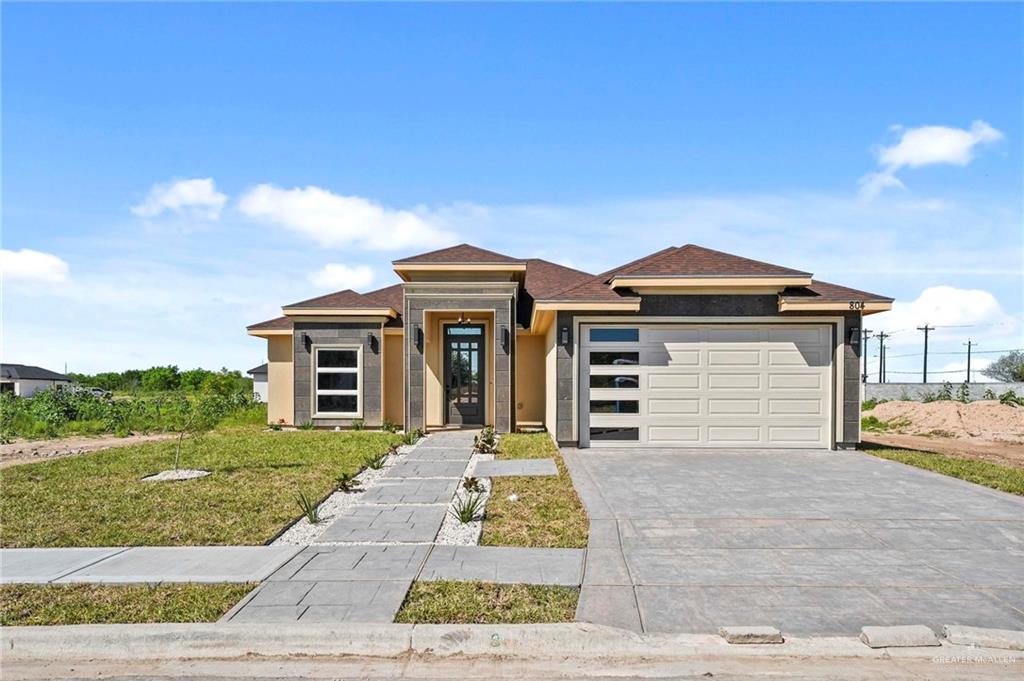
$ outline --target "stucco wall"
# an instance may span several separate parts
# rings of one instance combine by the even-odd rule
[[[311,421],[312,381],[313,377],[311,352],[314,345],[362,345],[362,419],[367,426],[376,427],[381,424],[382,370],[382,323],[366,322],[326,323],[322,322],[295,322],[293,336],[295,424],[302,424]],[[341,426],[350,426],[355,419],[332,419],[318,418],[313,420],[315,425],[324,427]],[[372,332],[376,342],[371,345],[368,335]],[[303,340],[303,333],[310,339],[307,345]]]
[[[401,334],[386,334],[384,348],[384,390],[383,394],[384,408],[384,419],[400,426],[404,421],[404,395],[403,382],[404,373],[403,342],[405,337]]]
[[[292,335],[268,337],[268,423],[282,422],[289,425],[294,425],[294,381]]]
[[[545,337],[538,335],[521,335],[517,337],[515,382],[516,386],[516,420],[518,425],[524,422],[539,423],[543,422],[545,413]]]
[[[781,317],[789,319],[805,316],[844,316],[845,335],[849,334],[850,327],[861,327],[860,313],[839,314],[835,313],[779,313],[777,295],[644,295],[639,313],[585,312],[559,312],[555,326],[560,339],[560,329],[568,327],[569,342],[565,344],[556,343],[557,400],[555,434],[558,441],[564,444],[575,444],[572,427],[576,402],[573,386],[574,319],[578,316],[620,316],[626,318],[637,316],[680,317],[679,322],[685,322],[687,317]],[[860,441],[860,347],[850,345],[836,332],[835,343],[843,345],[842,351],[844,378],[841,394],[835,397],[842,403],[841,415],[843,427],[843,436],[839,446],[850,446]]]

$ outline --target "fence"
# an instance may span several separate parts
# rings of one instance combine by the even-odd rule
[[[870,383],[864,385],[864,399],[889,400],[921,400],[925,395],[938,393],[943,388],[943,383],[918,383],[886,383],[882,384]],[[985,392],[989,390],[998,395],[1012,389],[1017,395],[1024,395],[1024,383],[972,383],[968,385],[970,398],[975,400],[982,399]],[[951,381],[954,397],[958,394],[961,383]]]

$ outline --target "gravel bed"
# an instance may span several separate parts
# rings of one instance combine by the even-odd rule
[[[367,490],[379,482],[389,468],[399,462],[421,442],[422,438],[414,445],[402,445],[397,448],[397,454],[388,456],[383,467],[376,470],[368,467],[355,477],[358,491],[349,492],[335,491],[317,507],[322,522],[311,524],[304,516],[271,544],[274,545],[307,545],[316,544],[319,536],[348,508],[359,503]]]
[[[468,546],[477,545],[482,532],[483,520],[476,520],[469,523],[461,523],[455,515],[455,503],[464,499],[469,495],[460,482],[435,541],[438,545],[449,545]],[[481,461],[494,459],[494,455],[474,452],[467,466],[465,477],[472,477],[477,463]],[[491,489],[491,482],[489,478],[480,478],[479,482],[483,488],[481,495],[484,512],[486,512],[486,503],[489,498]]]
[[[171,481],[178,481],[196,479],[211,475],[211,471],[198,469],[180,469],[176,470],[166,470],[156,474],[144,477],[140,480],[148,482]]]

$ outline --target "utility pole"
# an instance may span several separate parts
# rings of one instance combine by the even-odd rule
[[[969,383],[971,382],[971,352],[972,346],[978,345],[969,338],[968,342],[964,344],[967,348],[967,375],[966,382]]]
[[[868,362],[867,341],[871,338],[872,330],[863,329],[863,333],[861,345],[861,349],[863,356],[863,365],[862,382],[866,385],[868,377]]]
[[[922,327],[917,327],[917,330],[924,332],[924,345],[923,368],[923,378],[922,383],[927,384],[927,371],[928,349],[928,333],[936,327],[930,327],[927,323]]]
[[[884,340],[891,335],[884,332],[878,332],[876,336],[879,341],[879,383],[884,383]]]

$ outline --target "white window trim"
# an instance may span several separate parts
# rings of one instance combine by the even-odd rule
[[[363,417],[363,344],[324,344],[312,346],[311,371],[312,377],[311,382],[312,418],[329,418],[358,419]],[[331,368],[319,369],[318,364],[318,354],[320,350],[352,350],[357,352],[357,366],[353,368]],[[353,390],[318,390],[318,377],[319,373],[355,373],[357,377],[357,387]],[[356,395],[357,409],[353,412],[321,412],[318,408],[318,395]]]

